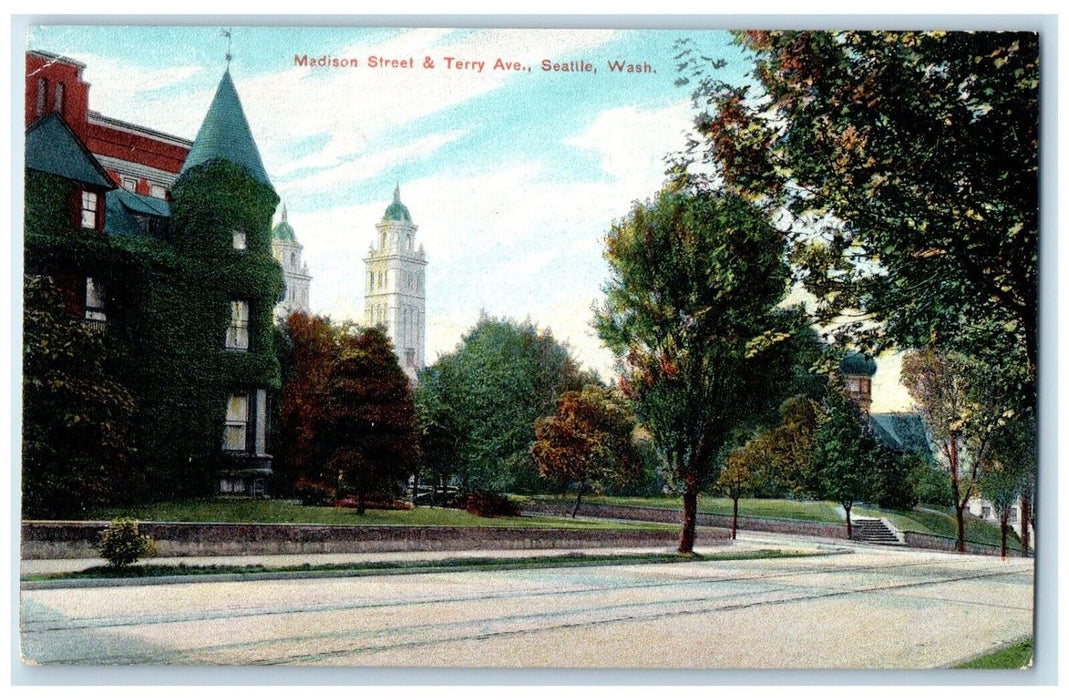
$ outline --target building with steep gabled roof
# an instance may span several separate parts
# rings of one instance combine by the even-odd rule
[[[273,345],[274,308],[283,290],[282,271],[272,252],[272,218],[279,200],[266,173],[229,70],[225,71],[194,142],[187,142],[147,129],[94,116],[87,106],[89,86],[81,80],[82,64],[39,51],[27,54],[27,114],[25,274],[48,280],[67,301],[68,310],[98,328],[112,377],[134,397],[134,459],[140,466],[151,498],[210,493],[253,497],[267,493],[272,475],[268,436],[269,403],[281,380]],[[101,135],[123,134],[130,144],[152,145],[98,156],[92,143],[107,151]],[[155,177],[151,185],[110,168],[114,164]]]

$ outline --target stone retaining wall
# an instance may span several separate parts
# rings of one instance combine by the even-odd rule
[[[142,522],[139,530],[159,542],[159,556],[191,556],[465,550],[492,549],[567,549],[574,548],[675,546],[678,534],[671,531],[546,528],[393,526],[346,526],[273,524],[176,523]],[[96,545],[107,522],[23,521],[21,531],[21,555],[23,559],[88,558],[97,556]],[[729,534],[709,533],[702,539],[728,541]]]
[[[846,524],[821,523],[783,519],[740,516],[738,520],[738,529],[805,535],[836,539],[846,539]],[[681,524],[682,510],[652,507],[604,505],[600,504],[580,504],[579,514],[583,516],[625,520],[637,520]],[[545,503],[532,501],[524,505],[522,513],[533,515],[571,515],[573,505],[558,503]],[[730,529],[732,519],[730,515],[722,515],[698,512],[696,525]]]
[[[957,539],[909,531],[902,531],[906,545],[912,547],[957,552]],[[971,554],[992,555],[998,556],[1002,553],[1000,546],[982,544],[966,541],[966,552]],[[1007,547],[1007,556],[1020,557],[1021,552]]]

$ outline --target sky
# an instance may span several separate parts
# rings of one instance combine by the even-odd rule
[[[231,27],[230,70],[272,183],[285,205],[311,275],[311,311],[339,320],[363,320],[364,258],[396,184],[411,214],[427,256],[427,363],[452,350],[483,313],[532,321],[567,343],[581,363],[611,377],[612,358],[591,329],[592,309],[610,272],[602,256],[602,241],[612,222],[626,216],[633,202],[651,197],[663,184],[666,155],[683,148],[693,113],[688,88],[676,86],[676,41],[687,37],[703,55],[727,60],[721,78],[742,81],[752,68],[726,32],[681,30],[583,30],[306,27]],[[28,32],[27,47],[62,54],[85,63],[92,111],[193,140],[226,66],[227,40],[219,27],[36,26]],[[899,357],[882,356],[873,387],[874,411],[909,409],[909,398],[898,383]],[[322,57],[350,65],[331,67],[298,64],[305,55],[312,64]],[[611,61],[641,66],[643,72],[613,72]]]

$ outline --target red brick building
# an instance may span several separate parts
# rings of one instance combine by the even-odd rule
[[[56,112],[105,169],[115,185],[134,193],[163,199],[180,172],[192,145],[191,141],[102,115],[89,109],[89,84],[81,77],[85,65],[72,59],[41,51],[29,51],[26,55],[26,126],[46,115]]]

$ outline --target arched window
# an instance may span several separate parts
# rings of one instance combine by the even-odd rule
[[[54,111],[58,112],[62,116],[64,116],[64,84],[59,82],[56,86],[55,92]]]
[[[43,77],[38,79],[37,85],[36,108],[36,116],[40,117],[44,114],[47,96],[47,80]]]

